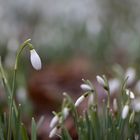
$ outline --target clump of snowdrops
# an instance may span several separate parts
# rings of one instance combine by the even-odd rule
[[[28,48],[30,53],[30,60],[32,65],[34,69],[39,70],[41,69],[41,60],[39,56],[35,50],[32,44],[30,39],[28,39],[22,44],[21,45],[18,50],[17,53],[15,61],[15,63],[13,71],[13,77],[12,84],[11,86],[9,82],[7,79],[6,71],[3,66],[0,57],[0,73],[6,93],[6,99],[8,107],[8,112],[4,112],[3,114],[0,114],[0,140],[29,140],[29,139],[33,140],[37,140],[37,130],[39,127],[42,121],[42,117],[37,124],[34,119],[35,118],[32,118],[31,125],[31,133],[30,137],[29,134],[24,124],[21,119],[21,115],[22,115],[21,109],[22,105],[20,104],[16,104],[15,99],[16,80],[16,77],[18,69],[21,64],[19,64],[19,60],[22,52],[23,52],[24,48]]]
[[[83,140],[140,140],[140,115],[138,110],[140,109],[140,104],[133,106],[133,103],[136,97],[134,93],[126,86],[132,82],[133,82],[135,75],[132,70],[129,74],[127,71],[126,74],[127,76],[120,82],[118,87],[118,82],[111,82],[107,79],[105,75],[101,76],[96,76],[97,81],[99,85],[103,88],[106,95],[106,98],[100,103],[99,103],[97,90],[93,84],[88,80],[82,79],[83,83],[80,86],[83,92],[83,94],[74,102],[68,94],[64,92],[64,98],[62,106],[60,112],[53,112],[54,116],[50,123],[51,132],[50,132],[49,138],[58,137],[63,140],[73,140],[68,129],[65,125],[66,120],[67,121],[68,117],[72,117],[78,138],[76,139]],[[78,109],[85,99],[88,101],[87,105],[81,114]],[[112,91],[116,90],[116,86],[118,88],[118,92],[119,96],[112,98]],[[130,78],[128,75],[130,74]]]

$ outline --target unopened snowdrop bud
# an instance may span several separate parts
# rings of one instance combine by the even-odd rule
[[[64,107],[63,112],[64,119],[66,119],[68,117],[70,109],[68,107]]]
[[[82,101],[90,94],[87,93],[83,95],[78,98],[75,103],[75,107],[77,107],[82,103],[80,102],[84,102]]]
[[[127,84],[130,85],[134,82],[136,74],[136,73],[135,69],[130,67],[131,68],[129,68],[126,70],[125,77],[128,77]]]
[[[56,127],[54,127],[51,131],[49,135],[49,138],[51,138],[55,136],[57,132],[58,128]]]
[[[87,84],[82,84],[80,85],[81,89],[83,89],[85,91],[91,91],[93,89]]]
[[[127,105],[125,105],[122,111],[122,119],[126,119],[127,116],[129,112],[129,106]]]
[[[97,75],[96,78],[99,84],[104,87],[105,85],[104,79],[100,76]]]
[[[30,52],[30,60],[33,67],[34,68],[37,70],[40,70],[42,66],[40,57],[39,56],[35,50],[36,49],[31,49]]]
[[[113,108],[116,113],[118,109],[118,107],[117,100],[116,97],[113,101]]]
[[[131,91],[127,89],[126,90],[126,94],[132,99],[136,98],[135,97],[134,93]]]
[[[52,119],[50,123],[50,128],[51,128],[55,127],[59,120],[59,119],[58,115],[55,115]]]
[[[83,95],[81,96],[77,99],[75,103],[75,107],[78,107],[81,103],[81,101],[82,103],[85,98],[85,96]]]

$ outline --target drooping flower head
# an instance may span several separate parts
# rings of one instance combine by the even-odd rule
[[[40,70],[42,66],[40,57],[39,56],[35,50],[36,49],[31,49],[30,52],[30,60],[32,65],[34,69],[39,70]]]

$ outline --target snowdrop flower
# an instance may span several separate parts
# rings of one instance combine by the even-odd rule
[[[140,110],[140,99],[135,99],[132,103],[132,107],[134,111],[139,112]]]
[[[91,91],[93,89],[87,84],[82,84],[80,85],[81,89],[83,89],[85,91]]]
[[[105,85],[104,79],[100,76],[97,75],[96,78],[99,84],[104,87]]]
[[[42,66],[40,57],[39,56],[35,50],[36,49],[31,49],[30,52],[30,60],[33,67],[34,68],[37,70],[40,70]]]
[[[122,111],[122,119],[126,119],[127,116],[129,112],[129,106],[127,105],[125,105]]]
[[[25,102],[27,98],[26,92],[25,88],[21,87],[17,89],[17,93],[16,96],[18,101],[21,102]]]
[[[116,113],[118,109],[117,99],[115,98],[114,98],[113,103],[113,108]]]
[[[126,79],[128,76],[127,84],[130,85],[134,82],[136,74],[136,73],[135,69],[130,67],[130,68],[127,69],[125,75]]]
[[[131,91],[127,89],[126,88],[126,93],[129,97],[130,96],[131,99],[134,99],[135,97],[134,93]]]
[[[52,119],[50,123],[50,128],[51,128],[55,127],[59,120],[59,119],[58,115],[55,115]]]
[[[58,128],[56,127],[54,127],[51,131],[49,135],[49,138],[51,138],[55,136],[57,132]]]
[[[87,93],[83,95],[78,98],[75,103],[75,107],[77,107],[82,103],[80,102],[84,102],[82,101],[90,94]]]
[[[66,119],[68,117],[69,113],[69,111],[70,111],[68,107],[64,107],[63,112],[64,119]]]
[[[109,86],[111,94],[118,90],[120,85],[120,83],[118,79],[113,79],[109,80]]]

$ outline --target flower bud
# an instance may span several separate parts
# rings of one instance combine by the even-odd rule
[[[97,75],[96,78],[99,84],[104,87],[105,85],[104,79],[100,76]]]
[[[85,96],[83,95],[81,96],[77,99],[75,103],[75,107],[78,107],[81,103],[81,101],[82,103],[85,98]]]
[[[127,116],[129,112],[129,106],[127,105],[125,105],[122,111],[122,119],[126,119]]]
[[[58,115],[55,115],[52,119],[50,123],[50,128],[51,128],[55,127],[59,120],[59,119]]]
[[[135,69],[130,67],[131,68],[129,68],[126,70],[125,77],[128,77],[127,84],[130,85],[134,82],[136,74],[136,73]]]
[[[42,66],[40,57],[39,56],[35,50],[36,49],[31,49],[30,52],[30,60],[32,65],[34,69],[39,70],[40,70]]]
[[[127,89],[126,90],[126,94],[132,99],[136,98],[135,97],[134,93],[131,91]]]
[[[80,85],[81,89],[83,89],[85,91],[89,91],[93,89],[87,84],[82,84]]]
[[[70,109],[69,111],[69,108],[65,107],[64,107],[63,112],[64,119],[66,119],[68,117]]]
[[[59,128],[55,127],[51,130],[51,131],[49,135],[49,138],[51,138],[55,136],[57,132],[57,129]]]

